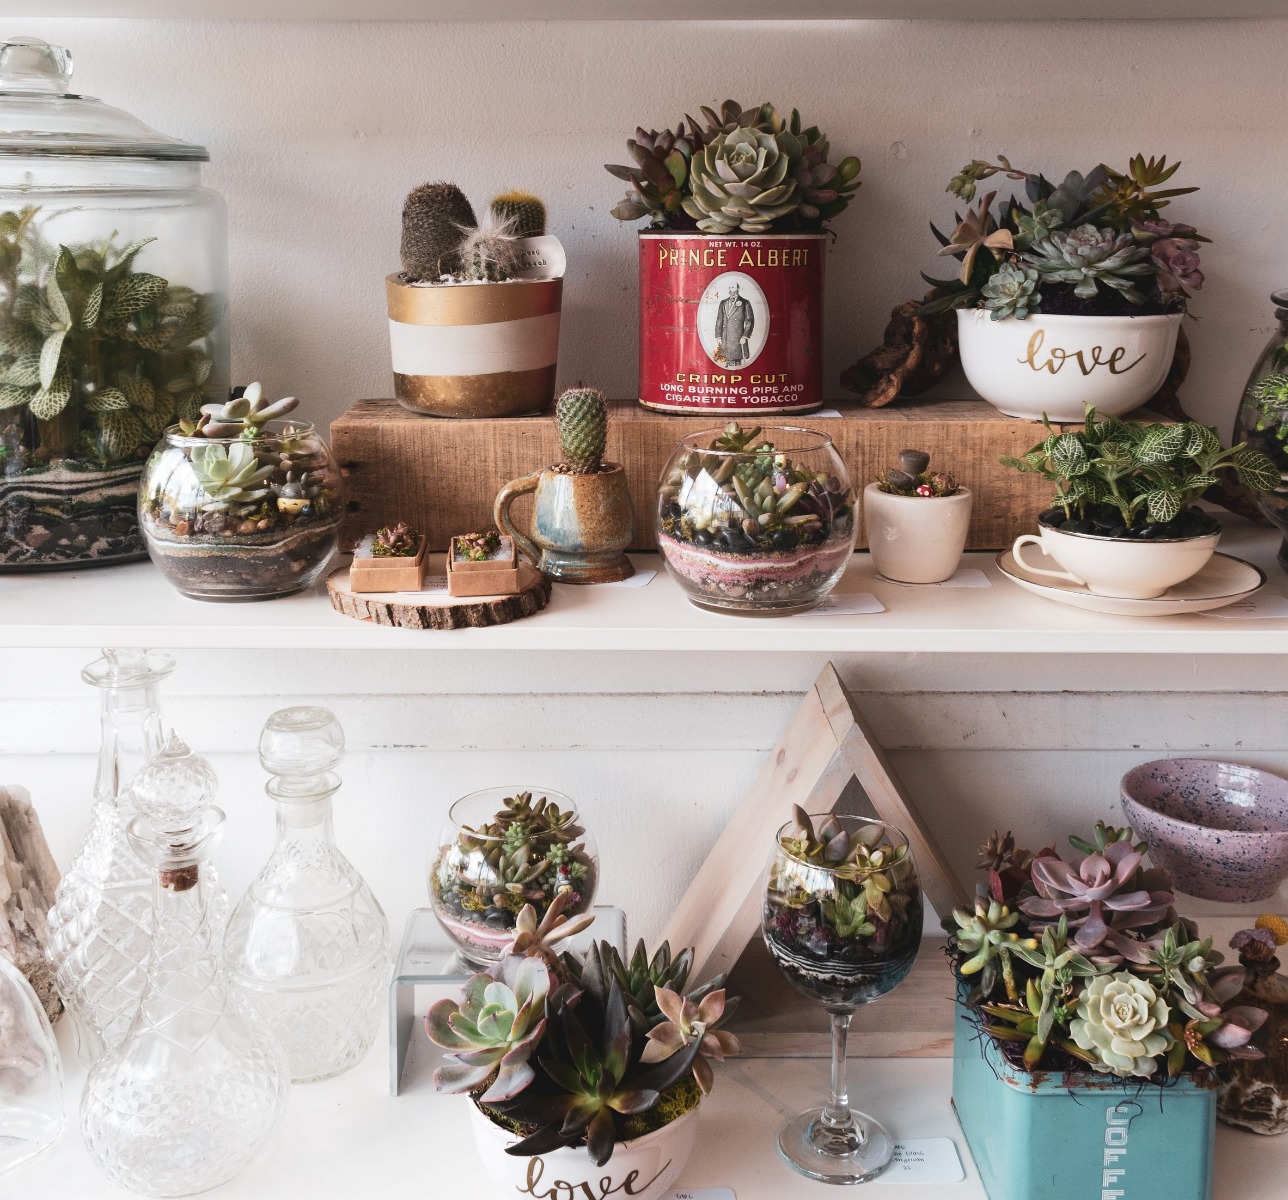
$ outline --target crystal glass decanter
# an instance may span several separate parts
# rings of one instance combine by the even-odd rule
[[[342,782],[334,772],[344,753],[343,733],[333,713],[318,707],[292,707],[275,712],[264,726],[259,745],[261,763],[272,776],[265,790],[276,803],[277,839],[272,855],[232,914],[225,937],[224,958],[229,977],[245,1004],[275,1032],[288,1054],[292,1080],[302,1082],[326,1078],[347,1070],[363,1058],[378,1033],[390,968],[389,930],[383,911],[361,876],[336,847],[332,827],[332,797]]]
[[[233,1002],[217,951],[217,932],[209,904],[207,860],[220,833],[225,814],[211,803],[217,780],[210,766],[173,735],[158,756],[136,776],[133,788],[138,814],[129,824],[130,842],[154,874],[153,927],[144,991],[136,1015],[124,1040],[98,1060],[87,1077],[81,1103],[81,1131],[91,1155],[113,1183],[150,1196],[185,1196],[209,1190],[234,1177],[264,1149],[283,1110],[289,1086],[285,1057],[269,1029]]]
[[[83,669],[82,679],[101,690],[102,739],[89,831],[57,889],[55,903],[49,913],[46,950],[62,1000],[75,1019],[81,1055],[88,1061],[121,1040],[132,1021],[143,987],[151,929],[152,887],[149,874],[128,843],[125,830],[133,811],[127,790],[132,778],[160,749],[165,733],[158,697],[160,683],[174,668],[170,656],[146,650],[106,649],[100,659]]]
[[[61,1136],[65,1125],[61,1065],[57,1045],[43,1006],[24,975],[0,952],[0,1181],[47,1149]]]

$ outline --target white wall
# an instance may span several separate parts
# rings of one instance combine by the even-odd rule
[[[76,86],[136,113],[165,132],[208,144],[213,156],[208,181],[227,195],[231,215],[236,377],[305,396],[314,416],[330,420],[358,397],[390,393],[381,277],[397,266],[398,215],[405,190],[429,177],[456,179],[479,205],[501,187],[522,185],[544,194],[569,253],[561,382],[594,381],[617,395],[635,394],[635,251],[632,230],[607,215],[622,190],[600,164],[623,160],[625,139],[638,123],[659,127],[724,96],[796,106],[830,133],[836,155],[856,151],[865,163],[858,203],[840,221],[829,265],[826,376],[832,394],[841,369],[879,341],[890,306],[919,291],[918,270],[940,267],[926,223],[952,221],[946,179],[972,157],[1007,153],[1015,163],[1055,174],[1142,151],[1184,160],[1180,181],[1204,188],[1172,209],[1215,239],[1203,256],[1208,285],[1194,302],[1195,367],[1185,394],[1194,414],[1229,428],[1245,374],[1272,325],[1268,292],[1288,285],[1282,234],[1288,207],[1281,92],[1288,20],[1026,23],[896,21],[769,23],[225,23],[12,19],[4,27],[68,45],[77,58]]]

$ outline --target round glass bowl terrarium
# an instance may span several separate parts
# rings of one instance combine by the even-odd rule
[[[598,879],[598,856],[594,842],[585,831],[573,802],[561,793],[547,789],[499,788],[479,790],[456,801],[449,811],[429,871],[429,892],[435,914],[466,960],[478,966],[498,961],[503,948],[512,940],[518,912],[530,903],[540,920],[560,893],[570,893],[563,912],[570,917],[591,908]]]
[[[692,602],[704,608],[733,613],[783,615],[815,608],[839,580],[849,562],[856,538],[855,495],[846,469],[829,436],[811,430],[787,426],[756,427],[745,431],[736,424],[688,435],[680,441],[662,472],[657,509],[657,539],[666,564]]]
[[[1278,327],[1259,357],[1247,382],[1234,431],[1234,442],[1246,441],[1250,448],[1265,453],[1282,474],[1280,485],[1272,491],[1252,493],[1259,508],[1285,537],[1278,556],[1281,566],[1288,572],[1288,289],[1271,294]]]
[[[212,601],[247,601],[272,599],[305,590],[319,578],[337,547],[343,504],[340,474],[328,446],[308,422],[269,421],[253,436],[228,437],[186,436],[176,427],[166,431],[146,465],[138,498],[139,519],[152,561],[178,590],[190,598]]]
[[[66,51],[29,37],[0,42],[0,571],[81,566],[139,559],[146,552],[135,514],[139,476],[149,451],[167,426],[181,417],[195,418],[202,402],[226,398],[228,385],[226,221],[222,199],[201,185],[200,164],[210,157],[202,146],[175,141],[99,100],[70,93],[71,57]]]

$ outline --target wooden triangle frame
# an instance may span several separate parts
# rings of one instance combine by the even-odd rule
[[[674,948],[695,947],[694,978],[701,980],[731,969],[759,928],[763,881],[773,837],[797,804],[813,812],[833,809],[852,778],[868,796],[873,815],[898,827],[908,838],[926,899],[942,917],[968,903],[968,893],[953,873],[830,661],[819,675],[667,923],[663,935]]]

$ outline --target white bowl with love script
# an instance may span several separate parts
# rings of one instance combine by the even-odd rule
[[[1140,407],[1160,388],[1170,370],[1183,314],[1104,317],[1031,313],[1026,319],[993,321],[985,309],[964,309],[957,312],[961,364],[969,382],[982,397],[1005,415],[1040,421],[1044,413],[1054,422],[1082,422],[1086,404],[1094,405],[1102,415],[1119,415]]]
[[[534,1156],[510,1155],[505,1150],[520,1140],[515,1134],[493,1123],[476,1105],[471,1105],[471,1119],[476,1145],[487,1173],[496,1186],[487,1196],[520,1200],[659,1200],[671,1189],[695,1146],[700,1104],[662,1127],[637,1139],[617,1142],[608,1161],[600,1168],[590,1157],[585,1146],[562,1147]]]

